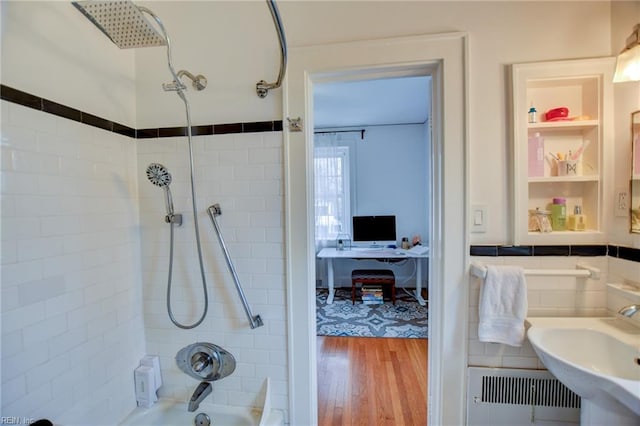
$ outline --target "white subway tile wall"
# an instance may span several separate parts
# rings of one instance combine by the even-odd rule
[[[516,265],[528,269],[575,269],[578,261],[601,269],[601,278],[597,280],[582,278],[543,276],[527,276],[528,316],[536,317],[547,316],[607,316],[607,300],[606,283],[609,266],[609,258],[605,256],[593,257],[540,256],[522,257],[518,256],[508,257],[493,257],[473,256],[471,260],[485,264]],[[502,344],[479,342],[478,337],[478,305],[481,280],[470,275],[469,314],[469,347],[468,362],[471,366],[535,369],[545,369],[527,339],[520,348]]]
[[[1,186],[2,302],[2,415],[32,418],[50,418],[61,424],[115,424],[136,405],[133,389],[132,372],[145,352],[140,265],[136,149],[134,140],[2,100]]]
[[[634,262],[618,258],[610,258],[610,265],[608,283],[625,283],[633,285],[640,289],[640,262]],[[638,303],[637,299],[623,295],[616,292],[609,291],[607,301],[608,315],[616,315],[619,310],[624,307],[629,305]],[[636,314],[628,320],[640,327],[640,314]]]
[[[221,346],[234,355],[238,366],[233,374],[215,383],[213,393],[206,400],[216,404],[250,407],[257,404],[256,399],[266,376],[271,378],[273,408],[287,410],[287,382],[286,317],[284,268],[283,152],[281,132],[230,134],[193,137],[197,211],[209,300],[209,311],[203,324],[192,330],[180,330],[169,321],[166,305],[166,293],[169,262],[170,226],[164,222],[165,210],[163,190],[147,181],[144,172],[150,163],[162,163],[172,175],[171,189],[176,213],[183,213],[183,224],[174,230],[175,241],[172,286],[172,309],[177,320],[190,325],[199,319],[204,306],[202,285],[196,247],[189,172],[188,142],[185,137],[138,140],[138,162],[140,198],[144,307],[147,353],[160,356],[164,383],[160,396],[184,400],[189,399],[199,382],[177,369],[174,358],[179,349],[194,342],[210,342]],[[211,221],[206,211],[208,207],[216,203],[220,205],[222,213],[217,220],[249,303],[254,313],[262,316],[265,326],[251,330]]]

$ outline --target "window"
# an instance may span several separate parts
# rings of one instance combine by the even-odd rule
[[[314,148],[315,196],[315,221],[316,241],[326,245],[327,242],[335,240],[338,234],[350,234],[350,197],[349,190],[350,186],[349,165],[349,148],[345,146],[336,146],[328,147],[324,146]]]

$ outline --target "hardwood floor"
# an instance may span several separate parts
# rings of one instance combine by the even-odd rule
[[[317,336],[318,358],[318,398],[319,426],[349,425],[395,425],[410,426],[427,424],[427,367],[428,341],[424,339],[417,339]]]

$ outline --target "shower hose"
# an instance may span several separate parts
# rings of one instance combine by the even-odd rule
[[[194,226],[201,278],[204,297],[204,308],[201,317],[194,323],[190,325],[182,324],[176,320],[173,314],[171,304],[171,297],[174,237],[174,223],[170,220],[170,249],[168,279],[167,287],[166,302],[168,314],[170,319],[173,324],[182,329],[191,329],[196,327],[202,323],[207,315],[208,307],[208,294],[203,262],[197,215],[196,197],[194,179],[194,171],[192,141],[191,119],[189,103],[181,89],[176,92],[184,102],[187,121],[187,127],[188,145],[190,165],[190,176],[192,203]]]

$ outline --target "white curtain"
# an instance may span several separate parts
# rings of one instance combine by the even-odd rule
[[[349,150],[348,146],[340,145],[338,136],[334,132],[324,134],[316,134],[314,140],[314,170],[315,208],[315,243],[317,250],[329,246],[335,246],[336,237],[350,234],[350,197]]]

